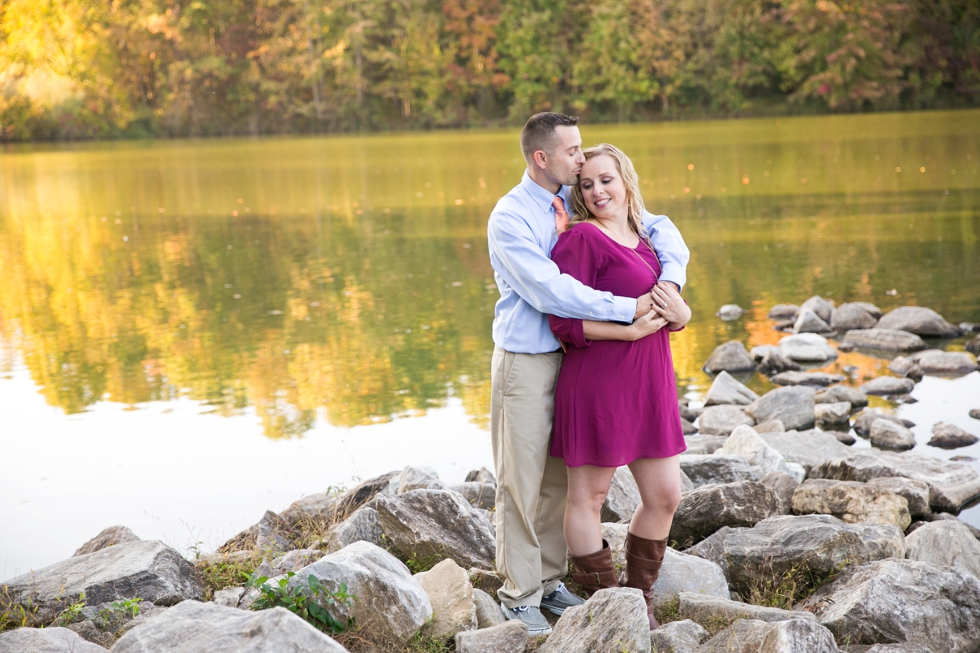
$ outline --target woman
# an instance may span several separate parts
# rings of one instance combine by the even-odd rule
[[[633,163],[618,148],[604,144],[585,150],[586,161],[572,196],[576,217],[574,227],[562,234],[551,256],[560,269],[589,286],[621,296],[639,296],[652,287],[654,310],[630,325],[550,317],[551,330],[566,344],[567,351],[557,382],[552,456],[564,458],[568,469],[568,501],[564,521],[564,535],[576,572],[572,577],[589,591],[618,586],[609,547],[600,534],[600,512],[616,467],[628,465],[637,483],[642,500],[630,523],[626,545],[626,571],[621,585],[641,589],[646,597],[651,630],[657,627],[652,608],[653,589],[665,552],[672,518],[681,497],[678,455],[686,449],[682,433],[669,344],[669,331],[681,330],[692,314],[684,301],[669,283],[657,284],[660,271],[658,257],[638,227],[644,211]]]

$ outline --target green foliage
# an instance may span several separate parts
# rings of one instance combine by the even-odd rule
[[[295,576],[295,572],[288,572],[275,585],[268,584],[268,577],[252,575],[246,586],[258,589],[262,595],[252,604],[252,610],[260,610],[275,607],[284,607],[320,630],[336,634],[344,631],[353,625],[353,620],[346,623],[337,620],[324,606],[334,606],[340,604],[350,606],[357,597],[350,594],[346,585],[342,582],[337,591],[331,592],[316,576],[308,575],[306,586],[298,585],[290,586],[289,580]]]
[[[66,608],[58,617],[55,622],[59,625],[64,626],[74,623],[79,620],[82,610],[86,604],[86,598],[84,592],[81,592],[77,600],[69,604]]]
[[[230,587],[239,586],[248,581],[261,561],[261,554],[256,554],[245,559],[227,556],[222,558],[201,560],[196,565],[198,570],[201,574],[205,589],[205,601],[211,600],[215,592]]]
[[[161,0],[96,3],[89,0],[11,0],[0,5],[0,140],[277,133],[454,126],[495,123],[505,117],[517,124],[537,110],[563,110],[587,114],[592,121],[642,119],[652,115],[717,114],[975,106],[980,98],[980,5],[971,0],[871,0],[848,3],[820,0],[426,0],[409,3],[399,0],[271,0],[173,3]]]

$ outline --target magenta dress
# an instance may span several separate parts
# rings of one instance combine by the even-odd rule
[[[639,458],[664,458],[676,455],[686,450],[680,419],[668,332],[666,328],[636,341],[585,341],[582,320],[550,317],[551,329],[567,348],[556,386],[554,429],[550,455],[563,458],[569,467],[588,465],[611,468],[625,465]],[[592,224],[582,223],[560,235],[551,257],[560,269],[590,287],[624,297],[637,297],[650,290],[658,279],[661,269],[656,255],[642,241],[635,250],[617,243]]]

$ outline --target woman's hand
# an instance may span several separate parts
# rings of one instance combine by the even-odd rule
[[[676,330],[685,326],[691,318],[691,311],[689,307],[672,285],[664,282],[658,282],[651,290],[650,294],[653,299],[653,308],[651,312],[657,314],[667,321],[671,330]]]
[[[630,340],[634,341],[655,333],[668,324],[667,320],[662,317],[652,310],[646,314],[636,319],[628,328],[631,336]]]

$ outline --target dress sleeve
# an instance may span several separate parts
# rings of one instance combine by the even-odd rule
[[[560,236],[552,254],[552,259],[562,273],[567,274],[590,288],[594,286],[597,274],[597,266],[596,255],[583,228],[579,227],[569,230]],[[565,318],[549,315],[550,330],[563,342],[582,349],[591,343],[585,339],[582,319]]]

